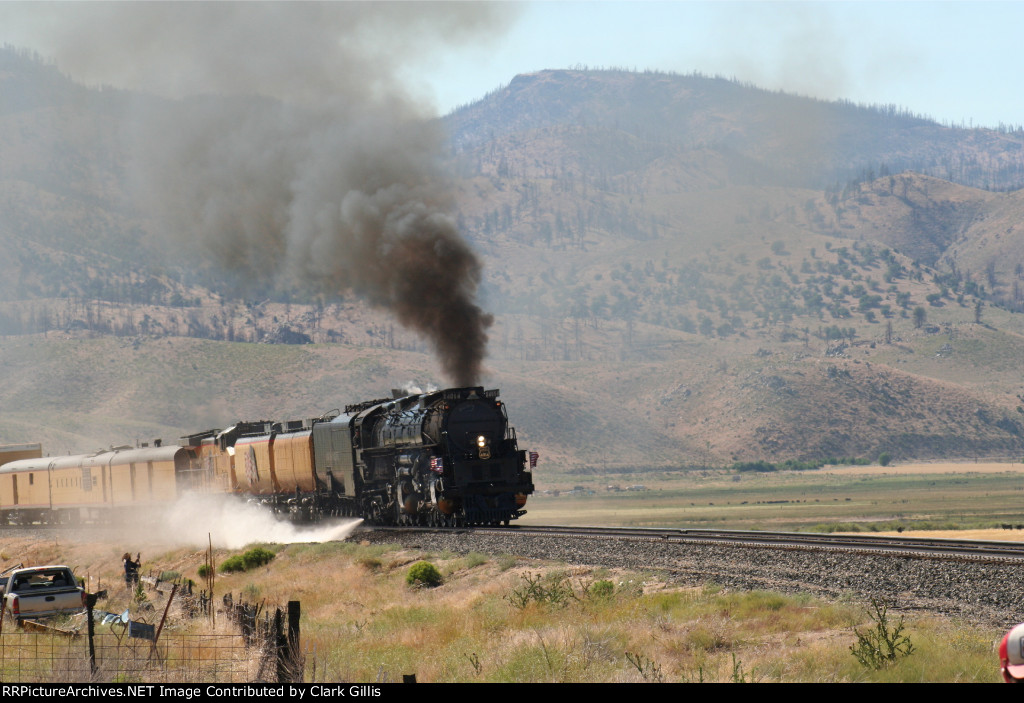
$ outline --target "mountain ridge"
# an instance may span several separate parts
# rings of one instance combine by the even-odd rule
[[[1023,182],[1022,133],[945,127],[893,108],[873,108],[794,97],[719,79],[625,72],[545,71],[513,78],[509,85],[447,116],[456,222],[483,259],[482,301],[495,314],[484,383],[500,386],[521,435],[559,467],[727,465],[733,461],[891,455],[899,459],[1024,453],[1024,390],[1015,361],[1024,355],[1024,195],[1006,188]],[[166,250],[132,193],[124,135],[133,94],[75,86],[28,54],[11,59],[0,50],[0,87],[19,83],[18,111],[0,106],[0,238],[8,255],[0,267],[0,404],[8,420],[0,434],[8,442],[52,437],[79,451],[118,439],[103,436],[166,427],[185,432],[254,415],[313,414],[405,384],[446,385],[424,342],[348,291],[331,300],[272,289],[261,299],[239,300],[202,259]],[[83,419],[89,406],[103,408],[103,422]],[[915,160],[931,174],[897,170]],[[70,362],[67,350],[78,347],[86,357]],[[188,391],[166,381],[188,378]],[[93,372],[113,365],[122,375]],[[49,379],[64,390],[42,390]]]

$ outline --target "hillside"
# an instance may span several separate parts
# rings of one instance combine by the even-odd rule
[[[446,117],[456,221],[483,261],[482,306],[495,314],[483,383],[501,389],[524,444],[539,450],[553,468],[716,466],[741,460],[893,455],[896,459],[1018,455],[1024,452],[1024,387],[1018,371],[1024,348],[1024,205],[1024,134],[948,127],[897,110],[811,100],[708,77],[592,71],[548,71],[514,78],[508,86]],[[408,384],[447,385],[425,342],[350,291],[315,298],[291,289],[244,300],[210,262],[158,239],[152,217],[133,195],[128,134],[140,95],[79,87],[31,55],[2,50],[0,65],[0,242],[6,255],[0,263],[0,441],[42,441],[50,451],[78,451],[221,426],[240,418],[310,416]]]
[[[755,183],[824,189],[858,174],[882,170],[892,173],[914,170],[968,185],[1005,189],[1024,185],[1024,133],[947,127],[891,106],[865,106],[844,102],[826,102],[758,88],[717,77],[617,71],[544,71],[517,76],[505,87],[447,117],[456,151],[470,155],[487,172],[488,155],[504,156],[509,170],[524,175],[540,175],[555,165],[564,173],[583,163],[589,179],[612,178],[678,154],[713,153],[728,170],[731,183]],[[562,133],[566,154],[551,154],[542,147],[544,137]],[[500,152],[500,146],[510,141],[517,147],[518,160]],[[578,147],[600,145],[600,149],[573,149],[573,139]]]

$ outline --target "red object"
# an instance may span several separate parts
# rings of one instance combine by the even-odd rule
[[[1004,680],[1009,683],[1024,682],[1024,623],[1016,626],[1005,635],[1000,644],[999,651],[1001,670]]]

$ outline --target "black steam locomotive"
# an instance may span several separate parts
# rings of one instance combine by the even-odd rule
[[[393,392],[395,397],[354,404],[316,419],[284,422],[240,422],[226,429],[214,429],[187,436],[177,445],[125,446],[86,455],[30,458],[7,462],[0,469],[0,524],[54,523],[105,520],[115,513],[144,515],[189,493],[232,493],[296,521],[314,521],[326,516],[358,516],[377,524],[462,526],[506,524],[524,514],[527,496],[533,492],[532,469],[537,455],[520,450],[497,391],[470,386],[414,395]]]
[[[321,437],[331,436],[333,441],[318,447],[316,425],[313,438],[318,467],[330,465],[332,478],[339,469],[345,484],[345,496],[354,495],[361,516],[375,523],[446,525],[505,524],[522,515],[527,496],[534,490],[527,452],[519,449],[514,428],[510,427],[497,391],[478,387],[443,390],[431,393],[364,402],[349,406],[321,429]]]
[[[185,438],[196,454],[201,474],[213,477],[228,492],[248,494],[251,499],[300,520],[314,520],[324,515],[356,515],[376,524],[459,526],[507,524],[523,514],[527,496],[533,492],[532,469],[536,455],[519,449],[497,391],[471,386],[413,395],[393,392],[394,397],[347,405],[343,411],[319,419],[285,423],[240,423],[226,430],[214,430]]]

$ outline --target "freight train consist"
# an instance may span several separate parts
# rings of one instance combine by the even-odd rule
[[[520,449],[497,390],[469,387],[412,395],[393,392],[394,397],[358,403],[315,419],[285,422],[244,422],[183,437],[179,445],[125,446],[86,455],[21,459],[0,465],[0,524],[65,523],[106,520],[114,513],[144,515],[189,493],[232,493],[268,507],[296,521],[314,521],[327,516],[359,516],[373,523],[460,526],[507,524],[523,514],[527,496],[533,492],[532,471],[537,455]]]

